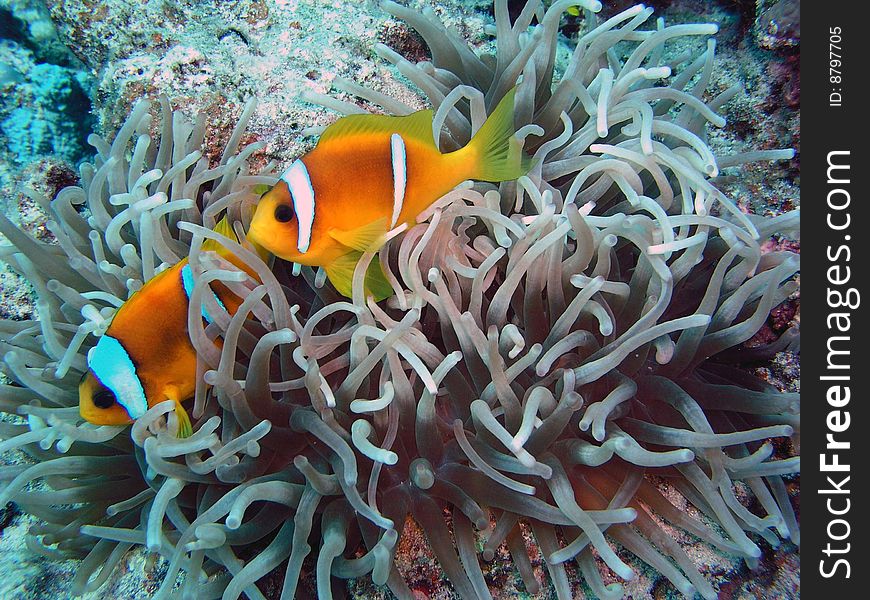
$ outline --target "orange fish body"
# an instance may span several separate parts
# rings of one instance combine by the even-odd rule
[[[166,400],[174,400],[180,424],[180,436],[185,437],[191,433],[190,421],[181,403],[194,395],[196,383],[196,354],[188,335],[188,308],[194,280],[186,257],[177,264],[153,277],[118,309],[109,326],[89,356],[88,369],[79,387],[80,413],[86,421],[99,425],[121,425],[131,423],[151,407]],[[241,299],[218,281],[210,285],[215,298],[230,314],[234,314],[241,303]],[[218,254],[254,275],[236,257],[220,246],[215,246]],[[223,233],[233,235],[224,220],[217,227]],[[211,320],[204,307],[203,318]]]
[[[517,145],[510,142],[513,135],[513,90],[500,103],[468,145],[454,152],[440,153],[433,139],[431,110],[420,111],[404,117],[373,115],[353,115],[345,117],[326,129],[314,149],[291,165],[278,182],[258,203],[248,238],[283,259],[310,266],[322,266],[338,291],[349,298],[353,270],[363,251],[377,251],[386,232],[402,224],[413,225],[417,216],[430,205],[461,182],[470,179],[497,181],[515,179],[528,171],[529,162]],[[374,263],[366,275],[366,290],[379,300],[393,292]]]

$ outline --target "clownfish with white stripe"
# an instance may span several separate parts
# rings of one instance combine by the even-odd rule
[[[463,181],[471,179],[495,182],[517,179],[528,172],[531,161],[511,138],[514,134],[514,88],[502,100],[466,146],[454,152],[441,153],[433,139],[433,111],[425,110],[401,117],[378,115],[349,115],[340,119],[325,130],[313,150],[291,164],[278,181],[258,202],[247,238],[283,259],[308,266],[320,266],[340,294],[350,298],[355,266],[364,252],[379,250],[387,232],[400,225],[412,226],[417,216],[435,201]],[[379,301],[394,293],[375,258],[367,269],[364,292]]]
[[[174,401],[179,424],[179,437],[188,437],[192,432],[191,420],[181,403],[193,396],[196,384],[196,353],[190,341],[188,331],[188,306],[194,283],[189,260],[185,259],[153,277],[118,309],[107,329],[89,355],[88,367],[79,386],[80,415],[88,422],[99,425],[120,425],[131,424],[153,406],[168,399]],[[241,299],[220,283],[214,282],[211,287],[217,304],[233,315],[241,303]],[[213,251],[256,278],[250,269],[216,241],[206,240],[201,248]],[[216,231],[232,239],[237,239],[225,217],[214,227]],[[207,322],[212,320],[203,305],[202,316]],[[254,245],[261,257],[266,254]]]

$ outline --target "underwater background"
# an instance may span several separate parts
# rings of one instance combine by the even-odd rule
[[[375,44],[386,44],[414,63],[432,56],[422,36],[371,1],[348,2],[315,0],[163,1],[133,3],[120,0],[0,0],[0,207],[15,224],[41,242],[54,243],[45,212],[26,190],[29,186],[51,200],[65,186],[80,184],[79,164],[96,156],[87,138],[92,131],[109,138],[117,132],[138,100],[167,96],[173,109],[207,117],[203,155],[218,161],[249,99],[258,100],[241,143],[263,143],[250,159],[252,172],[275,160],[282,168],[313,146],[316,139],[303,130],[333,122],[336,113],[305,100],[335,91],[332,82],[345,78],[418,109],[426,106],[422,96],[412,92],[399,72],[375,53]],[[799,20],[797,0],[658,0],[648,3],[668,23],[717,23],[716,60],[709,87],[720,90],[739,82],[744,88],[720,111],[728,126],[711,132],[707,142],[717,156],[760,149],[793,148],[798,152],[792,160],[749,164],[719,186],[744,212],[775,217],[799,206],[800,128]],[[800,598],[797,547],[788,539],[775,548],[762,541],[763,554],[757,570],[677,531],[690,557],[716,585],[720,598]],[[0,509],[0,599],[68,598],[76,562],[55,562],[27,545],[25,534],[38,520],[10,503]],[[416,598],[459,598],[446,582],[421,530],[407,528],[397,551],[396,564]],[[138,546],[126,554],[106,585],[84,598],[151,598],[168,566]],[[492,6],[487,0],[410,1],[411,8],[431,7],[448,28],[479,50],[492,50],[492,37],[484,31],[494,23]],[[493,598],[555,597],[541,554],[529,543],[532,566],[542,588],[536,595],[524,591],[505,551],[484,569]],[[36,301],[33,288],[15,271],[0,261],[0,318],[32,319]],[[786,350],[748,369],[784,392],[800,391],[798,353]],[[637,599],[679,597],[667,580],[652,568],[619,553],[640,575],[625,585],[625,596]],[[769,344],[801,321],[799,292],[775,308],[748,346]],[[355,598],[389,598],[391,593],[363,578],[347,583],[347,594]],[[566,13],[561,22],[560,52],[568,54],[584,18]],[[799,242],[783,236],[767,241],[765,251],[799,251]],[[799,514],[799,475],[790,475],[786,482],[794,509]],[[259,586],[267,598],[279,598],[281,574]],[[576,572],[571,586],[575,598],[595,597]],[[629,7],[633,2],[604,2],[603,19]],[[28,459],[18,451],[2,453],[2,465],[11,466]],[[523,2],[506,3],[518,14]],[[674,504],[685,501],[672,489]]]

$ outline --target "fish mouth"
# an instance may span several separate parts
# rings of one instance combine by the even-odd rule
[[[255,214],[247,233],[247,238],[252,242],[264,248],[270,252],[274,253],[276,239],[277,237],[273,231],[270,235],[266,233],[264,219],[261,214],[261,210],[258,210]]]
[[[295,247],[295,236],[290,235],[280,227],[276,227],[270,222],[269,215],[273,213],[276,203],[272,201],[261,201],[255,213],[247,233],[247,239],[279,258],[290,261],[295,261],[300,256]]]
[[[96,410],[94,406],[80,397],[79,413],[84,420],[94,425],[112,425],[112,423]]]
[[[259,225],[258,220],[255,216],[246,234],[247,239],[253,243],[263,247],[270,251],[272,250],[271,245],[264,240],[261,232],[261,228]]]
[[[266,215],[273,213],[275,210],[275,201],[265,196],[258,204],[254,211],[254,215],[251,219],[251,225],[248,229],[248,238],[253,241],[263,246],[268,240],[263,239],[265,231],[264,230],[267,224],[267,219]]]

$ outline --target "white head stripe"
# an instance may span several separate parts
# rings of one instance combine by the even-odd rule
[[[391,228],[395,227],[401,213],[406,189],[407,177],[406,151],[403,138],[397,133],[393,133],[390,138],[391,148],[391,154],[393,177],[393,210],[391,224]]]
[[[281,177],[287,184],[293,199],[294,208],[298,221],[298,234],[297,249],[304,254],[310,246],[313,223],[315,212],[315,195],[306,166],[301,160],[296,160],[284,173]]]
[[[114,394],[117,401],[127,412],[132,419],[136,419],[142,416],[148,409],[145,393],[135,367],[127,352],[118,340],[108,335],[103,334],[89,357],[88,366],[99,381]]]

